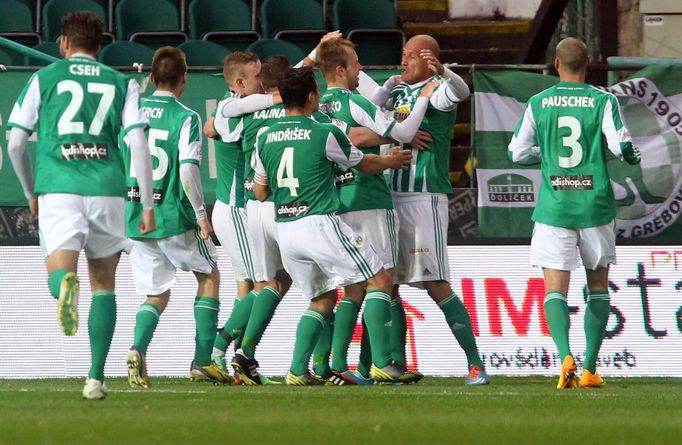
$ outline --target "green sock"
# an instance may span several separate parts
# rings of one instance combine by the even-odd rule
[[[194,360],[196,365],[201,366],[208,366],[211,362],[211,353],[216,334],[219,309],[219,301],[215,298],[204,296],[197,296],[194,303],[195,333],[195,353]]]
[[[608,291],[595,291],[589,293],[586,312],[584,318],[584,328],[586,340],[586,347],[585,360],[582,367],[594,374],[596,371],[596,363],[598,355],[604,336],[610,312],[610,301]]]
[[[251,291],[241,298],[236,300],[231,314],[220,333],[216,336],[213,347],[224,353],[232,341],[242,335],[248,321],[256,295],[255,291]]]
[[[89,373],[89,377],[102,381],[104,380],[104,369],[106,360],[110,347],[116,323],[116,307],[115,294],[107,291],[101,291],[93,294],[88,321],[88,329],[91,351],[91,367]]]
[[[325,324],[325,318],[322,313],[313,309],[309,308],[304,313],[299,321],[296,333],[296,339],[294,348],[292,364],[290,370],[295,375],[300,375],[305,374],[308,370],[309,361],[314,347],[317,342]]]
[[[136,321],[134,331],[134,345],[142,355],[146,355],[148,347],[151,341],[160,317],[160,311],[154,304],[144,303],[140,307],[136,315]]]
[[[335,371],[344,372],[348,370],[347,359],[347,355],[350,344],[352,340],[352,336],[355,328],[360,307],[357,302],[347,297],[343,297],[338,306],[336,311],[332,345],[333,353],[332,367]]]
[[[363,319],[363,332],[361,340],[361,345],[358,365],[357,370],[364,378],[369,378],[369,373],[371,366],[371,347],[368,336],[367,331],[367,327]]]
[[[332,336],[334,331],[335,315],[333,312],[325,320],[325,326],[313,351],[313,365],[315,374],[319,376],[324,376],[331,373],[331,369],[329,363],[332,347]]]
[[[367,292],[365,299],[364,319],[368,329],[368,334],[371,347],[373,364],[381,368],[391,363],[389,330],[385,328],[390,319],[390,295],[382,290],[373,290]]]
[[[545,294],[544,306],[545,314],[552,338],[558,349],[559,354],[562,359],[571,354],[569,343],[569,331],[570,323],[569,314],[566,296],[562,293],[557,291],[552,291]]]
[[[392,360],[406,365],[405,352],[406,337],[407,331],[405,310],[401,298],[397,298],[390,301],[390,315],[391,319],[390,336],[391,356]]]
[[[68,269],[63,268],[61,269],[56,269],[49,273],[48,280],[48,285],[51,295],[56,299],[59,297],[61,282],[64,276],[71,271]]]
[[[454,293],[438,304],[444,315],[449,326],[460,346],[465,352],[469,366],[475,365],[483,369],[483,364],[478,353],[476,341],[473,332],[469,315],[464,305],[457,295]]]
[[[244,334],[241,347],[246,356],[253,358],[255,353],[255,349],[273,316],[277,307],[281,300],[281,295],[273,288],[268,286],[259,292],[255,299],[247,325]]]

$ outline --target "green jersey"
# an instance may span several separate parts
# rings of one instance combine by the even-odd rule
[[[125,196],[125,169],[122,155],[118,145],[118,136],[121,130],[126,132],[135,127],[147,125],[147,120],[139,111],[139,90],[135,81],[86,55],[78,54],[69,58],[58,61],[36,72],[21,93],[10,115],[8,126],[21,128],[30,133],[36,131],[38,138],[35,165],[35,193],[68,193],[93,196]]]
[[[221,116],[221,110],[227,103],[240,97],[239,95],[228,90],[216,109],[214,128],[220,136],[220,140],[215,142],[215,152],[217,168],[216,198],[225,204],[237,207],[243,207],[245,201],[244,190],[245,158],[242,150],[240,118],[227,118]]]
[[[237,118],[230,119],[230,124],[236,127],[241,126],[242,132],[242,148],[245,160],[244,171],[244,191],[246,200],[254,200],[253,187],[254,169],[256,160],[255,155],[255,149],[260,135],[269,129],[272,124],[284,116],[285,110],[283,104],[277,104],[265,109]]]
[[[274,123],[258,139],[254,182],[261,184],[269,184],[272,191],[275,205],[277,222],[291,221],[310,215],[322,215],[335,212],[338,208],[339,201],[334,179],[336,166],[346,169],[356,166],[362,161],[363,153],[353,147],[343,131],[334,125],[319,123],[305,116],[285,117]]]
[[[396,121],[388,118],[376,105],[363,96],[341,88],[328,88],[320,100],[320,109],[328,115],[345,123],[350,127],[366,127],[383,137],[388,137]],[[351,169],[337,174],[336,181],[339,188],[339,196],[340,204],[338,212],[341,213],[371,209],[393,209],[391,194],[383,174],[364,174],[355,169]],[[362,147],[362,152],[380,155],[380,147]]]
[[[542,178],[537,204],[532,217],[534,221],[559,227],[574,228],[595,227],[609,223],[615,216],[615,201],[608,173],[605,152],[606,147],[616,156],[632,163],[639,163],[639,156],[623,123],[615,96],[583,83],[561,82],[532,97],[509,145],[509,154],[513,161],[523,163],[541,162]]]
[[[143,235],[139,233],[139,226],[142,220],[143,208],[140,202],[139,186],[130,161],[130,151],[124,137],[122,145],[129,169],[126,184],[128,188],[126,211],[127,236],[133,238],[164,238],[183,233],[197,227],[194,209],[184,191],[180,177],[180,164],[191,163],[200,165],[202,157],[201,119],[197,113],[180,103],[171,92],[156,91],[151,97],[141,99],[141,109],[148,118],[150,123],[147,133],[149,149],[152,156],[153,172],[153,192],[155,216],[157,228],[154,232]]]
[[[458,100],[444,84],[440,84],[430,98],[428,107],[419,129],[428,132],[433,138],[429,150],[420,150],[412,149],[412,159],[409,169],[392,171],[389,186],[393,192],[423,192],[448,194],[452,192],[452,187],[449,178],[449,164],[452,133],[456,118],[456,108]],[[425,85],[434,78],[431,78],[413,85],[402,83],[396,86],[392,91],[389,98],[390,104],[395,111],[394,117],[399,122],[403,121],[409,115]],[[401,144],[405,148],[410,148],[409,144]]]

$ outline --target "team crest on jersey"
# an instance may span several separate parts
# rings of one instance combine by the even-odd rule
[[[364,238],[360,235],[358,235],[355,240],[355,241],[358,246],[362,246],[364,242]]]
[[[617,204],[616,224],[618,236],[629,237],[649,237],[660,233],[677,221],[682,211],[682,99],[671,93],[668,97],[660,91],[653,80],[648,78],[636,78],[622,82],[605,89],[618,97],[626,127],[632,135],[633,145],[641,151],[643,162],[637,165],[629,165],[619,160],[609,161],[608,168],[611,184]]]
[[[402,104],[404,105],[400,105],[395,108],[394,119],[399,122],[403,121],[409,116],[410,112],[410,106],[407,104]]]

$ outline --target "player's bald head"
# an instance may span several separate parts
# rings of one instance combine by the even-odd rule
[[[436,57],[439,57],[440,48],[438,42],[431,36],[423,34],[414,36],[407,41],[405,48],[408,48],[419,51],[419,50],[426,49],[430,50]]]
[[[585,70],[588,62],[588,52],[587,47],[584,42],[576,38],[568,37],[559,42],[556,47],[556,57],[565,71],[573,74],[580,73]]]

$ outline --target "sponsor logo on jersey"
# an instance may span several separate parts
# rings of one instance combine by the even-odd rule
[[[346,170],[348,171],[337,172],[335,175],[335,186],[340,187],[346,185],[355,181],[355,176],[353,170]]]
[[[127,200],[133,202],[141,202],[141,196],[140,192],[139,187],[135,186],[130,186],[127,192]],[[163,202],[164,194],[164,189],[153,189],[153,200],[154,204],[159,204]]]
[[[248,179],[244,180],[244,191],[247,192],[252,192],[253,190],[254,183],[253,179]]]
[[[70,143],[68,144],[63,144],[61,147],[62,158],[66,160],[108,160],[108,144],[82,143]]]
[[[510,173],[496,176],[490,179],[487,184],[489,201],[497,202],[534,202],[534,184],[530,179],[520,175]]]
[[[413,248],[415,249],[410,249],[410,253],[416,254],[423,253],[428,253],[431,251],[430,248]],[[432,272],[427,272],[430,273]]]
[[[306,200],[301,202],[296,202],[289,204],[285,204],[277,206],[277,216],[283,218],[287,218],[298,217],[306,215],[309,209],[308,203]]]
[[[593,175],[567,175],[563,176],[559,176],[550,176],[550,179],[553,190],[593,190]]]

